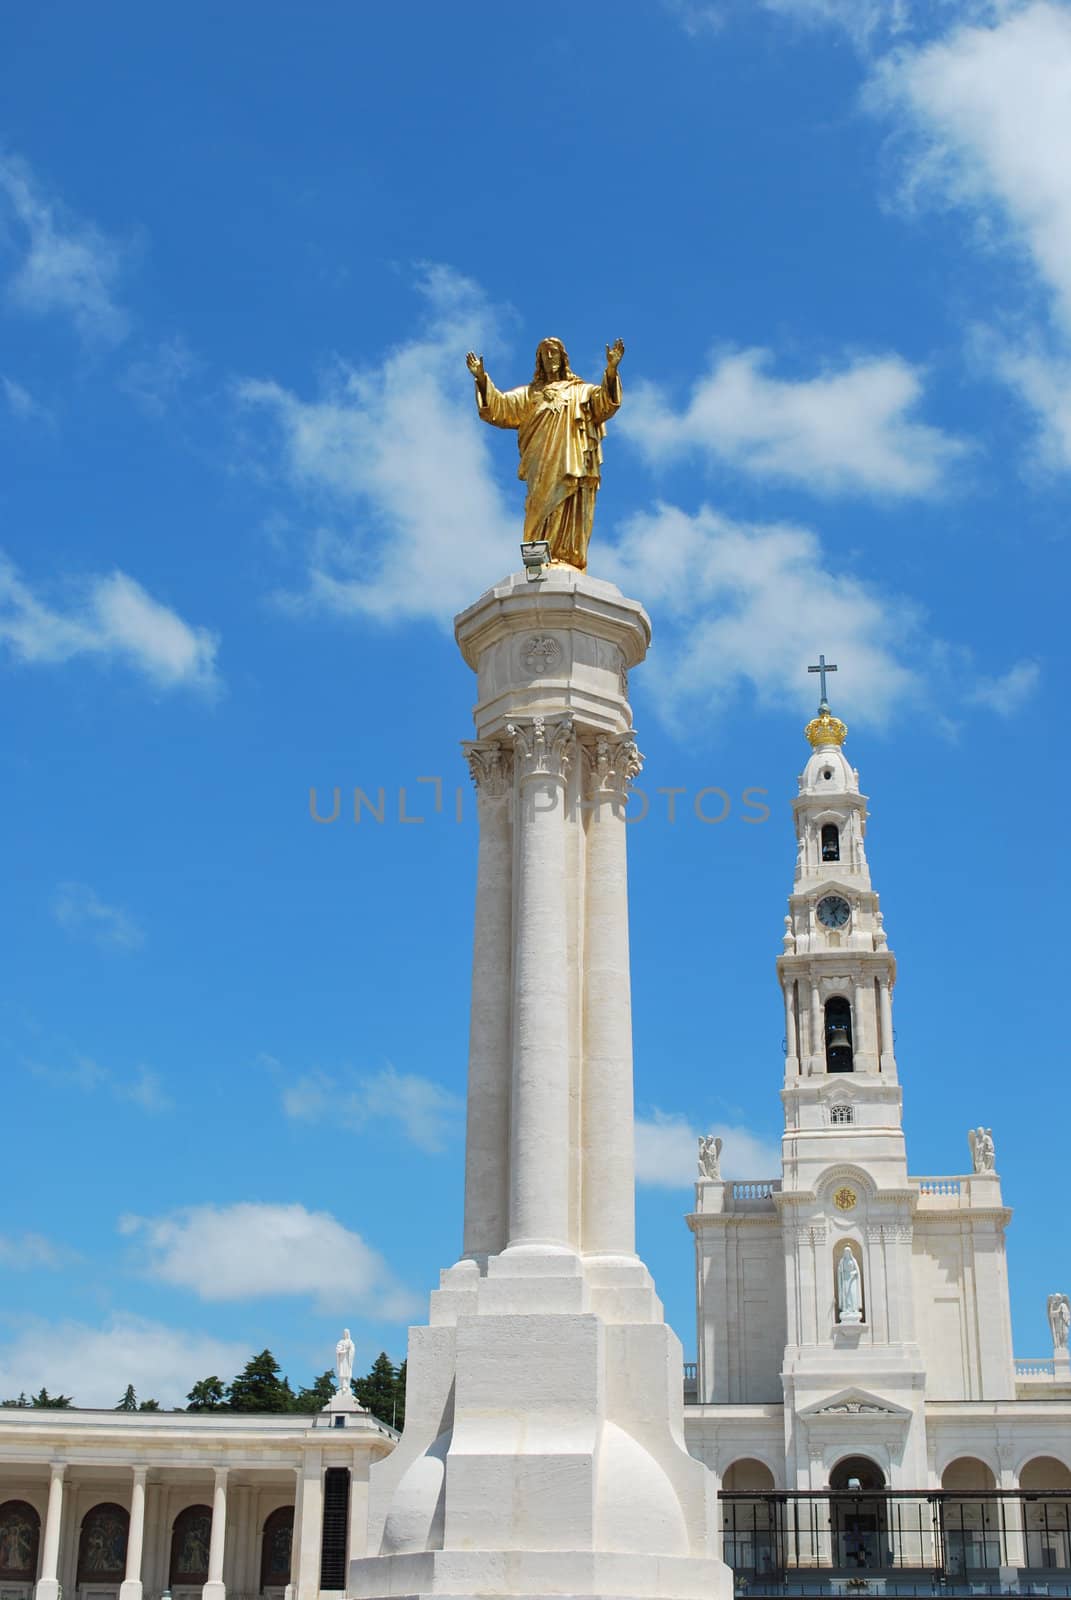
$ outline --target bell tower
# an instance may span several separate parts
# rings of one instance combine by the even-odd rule
[[[793,806],[798,847],[793,889],[785,922],[784,952],[777,966],[784,994],[786,1025],[786,1087],[800,1076],[878,1074],[887,1082],[897,1082],[892,1017],[892,996],[896,967],[885,933],[877,895],[872,888],[864,844],[867,813],[866,798],[860,794],[858,774],[843,755],[847,726],[831,713],[825,690],[826,673],[837,670],[821,657],[817,668],[823,678],[819,711],[804,731],[813,752],[799,780],[799,791]]]
[[[783,993],[786,1031],[782,1184],[779,1197],[785,1265],[786,1335],[783,1371],[788,1468],[798,1488],[822,1488],[835,1444],[829,1426],[854,1406],[885,1425],[893,1477],[924,1482],[923,1363],[917,1340],[912,1275],[912,1224],[917,1195],[909,1184],[892,1021],[892,994],[896,973],[865,851],[867,800],[843,751],[848,729],[829,709],[825,676],[836,669],[820,658],[821,700],[804,733],[811,749],[793,804],[797,857],[778,973]]]

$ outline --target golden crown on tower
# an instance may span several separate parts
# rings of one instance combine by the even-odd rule
[[[827,704],[823,702],[816,717],[807,724],[804,731],[806,738],[813,748],[832,745],[839,747],[845,742],[848,731],[847,725],[832,714]]]

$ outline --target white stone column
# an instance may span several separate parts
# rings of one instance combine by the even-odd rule
[[[208,1579],[202,1590],[202,1600],[226,1600],[226,1591],[223,1577],[227,1519],[227,1486],[228,1468],[218,1466],[214,1471],[213,1506],[209,1554]]]
[[[134,1465],[133,1470],[125,1575],[119,1590],[119,1600],[142,1600],[142,1565],[144,1542],[147,1467]]]
[[[318,1447],[305,1450],[300,1489],[300,1517],[295,1526],[291,1568],[292,1581],[295,1586],[295,1600],[317,1600],[320,1587],[323,1497],[322,1449]]]
[[[866,1004],[866,979],[860,974],[853,981],[852,1022],[853,1064],[857,1070],[868,1070],[871,1065],[870,1058],[873,1053],[873,1068],[877,1067],[876,1052],[871,1052]]]
[[[785,1010],[786,1048],[786,1074],[793,1076],[797,1075],[799,1071],[798,1042],[797,1038],[795,992],[795,980],[787,975],[783,984],[783,994]]]
[[[58,1571],[63,1509],[65,1464],[53,1462],[51,1469],[40,1573],[35,1590],[35,1600],[58,1600],[60,1590]]]
[[[884,975],[879,978],[879,997],[881,1032],[881,1070],[895,1067],[891,995],[891,988],[888,978]]]
[[[350,1465],[350,1490],[347,1562],[357,1559],[367,1554],[369,1482],[371,1459],[369,1451],[363,1447],[355,1447]]]
[[[303,1493],[303,1470],[300,1466],[295,1468],[295,1484],[294,1517],[291,1544],[291,1556],[289,1581],[285,1587],[284,1600],[296,1600],[300,1549]]]
[[[507,1242],[509,1214],[509,1126],[511,1047],[512,861],[512,751],[502,740],[471,742],[464,747],[477,792],[479,838],[469,1046],[463,1256],[479,1260],[503,1250]]]
[[[825,1071],[825,1058],[823,1020],[821,1000],[817,983],[812,981],[810,1003],[810,1040],[811,1072],[816,1074]]]
[[[617,739],[600,738],[583,749],[592,789],[587,825],[587,855],[582,1113],[581,1246],[585,1255],[635,1256],[635,1208],[633,1076],[625,809],[629,782],[641,771],[642,759],[631,734]]]
[[[574,746],[570,715],[507,725],[515,740],[516,786],[516,908],[513,986],[513,1061],[511,1129],[509,1249],[572,1250],[569,1230],[570,1121],[565,841],[566,779]]]

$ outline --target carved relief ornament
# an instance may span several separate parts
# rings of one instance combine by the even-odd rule
[[[547,776],[564,781],[571,769],[575,753],[575,741],[572,715],[547,719],[541,716],[507,724],[506,732],[514,740],[514,756],[521,778],[526,779],[539,776]]]
[[[634,734],[630,731],[618,736],[599,735],[592,741],[583,743],[580,747],[584,764],[585,785],[589,793],[609,792],[622,799],[627,794],[630,786],[642,769],[644,758],[637,745]]]
[[[463,748],[473,782],[481,796],[493,799],[501,798],[510,792],[512,784],[513,760],[512,750],[500,740],[466,741]]]

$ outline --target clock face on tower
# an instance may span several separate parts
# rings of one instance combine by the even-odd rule
[[[819,902],[816,909],[818,920],[827,928],[833,930],[844,929],[850,920],[851,910],[847,901],[839,895],[828,895]]]

